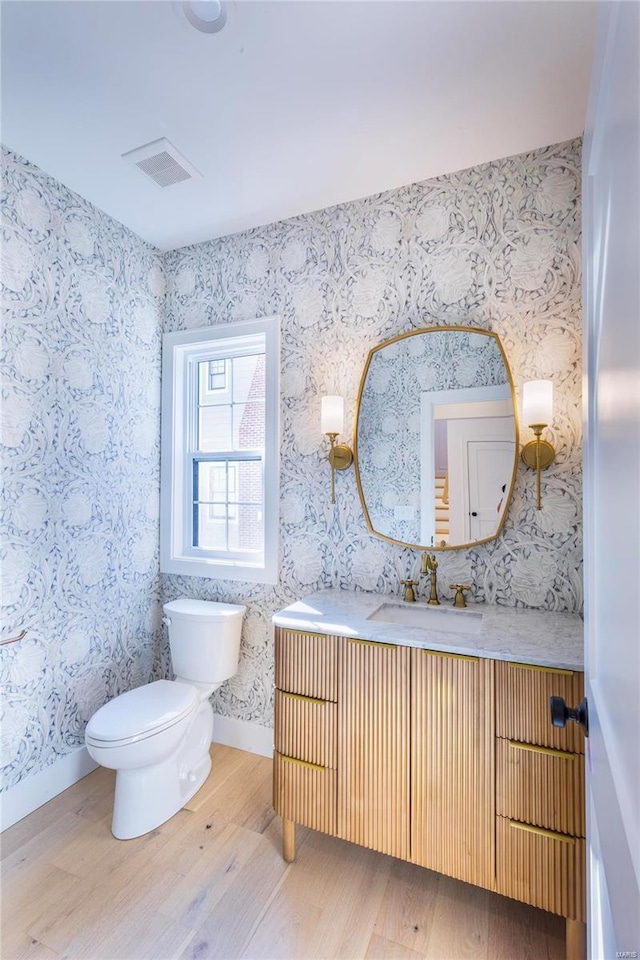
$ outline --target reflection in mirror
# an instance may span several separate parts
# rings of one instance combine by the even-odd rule
[[[504,522],[516,468],[517,435],[511,375],[497,335],[470,328],[437,327],[413,332],[377,346],[369,355],[360,387],[355,443],[358,484],[367,523],[374,534],[414,547],[456,548],[497,537]]]

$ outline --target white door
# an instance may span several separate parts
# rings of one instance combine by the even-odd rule
[[[640,280],[640,104],[640,6],[635,2],[602,4],[599,41],[594,68],[583,165],[585,284],[585,412],[585,609],[586,675],[590,733],[587,743],[587,787],[589,859],[589,954],[591,958],[640,957]]]
[[[501,417],[458,419],[449,422],[447,431],[450,522],[450,542],[460,544],[495,534],[505,500],[502,487],[509,489],[512,477],[515,449],[513,417]]]
[[[469,541],[481,539],[494,535],[504,508],[513,470],[514,446],[513,440],[471,441],[467,444],[469,499]]]

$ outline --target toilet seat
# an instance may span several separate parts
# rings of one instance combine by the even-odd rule
[[[163,680],[159,680],[120,695],[100,708],[89,721],[85,736],[86,742],[97,747],[115,747],[139,741],[156,735],[182,721],[198,708],[199,696],[196,688],[185,683]]]

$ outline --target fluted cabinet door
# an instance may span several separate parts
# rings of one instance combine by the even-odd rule
[[[409,648],[399,646],[350,640],[344,644],[339,663],[338,728],[338,833],[342,838],[402,859],[409,859]]]
[[[458,879],[488,888],[494,887],[495,861],[494,668],[493,661],[470,657],[413,649],[411,669],[412,839],[411,859],[420,865]]]

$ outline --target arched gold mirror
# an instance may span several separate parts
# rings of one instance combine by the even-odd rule
[[[497,538],[505,522],[516,473],[518,445],[517,407],[511,372],[498,334],[475,328],[440,326],[412,331],[379,344],[370,351],[360,383],[354,441],[354,450],[357,484],[367,525],[372,533],[388,541],[419,549],[460,549]]]

